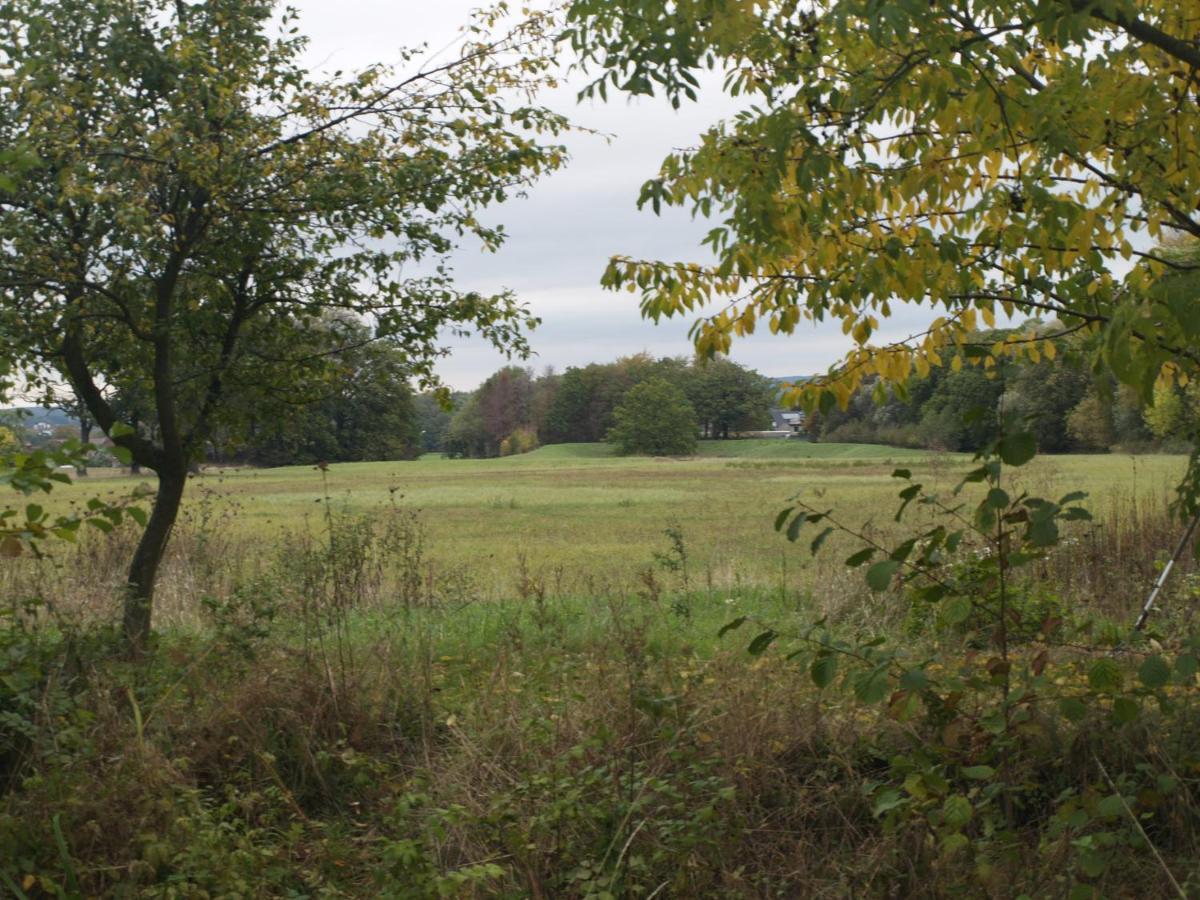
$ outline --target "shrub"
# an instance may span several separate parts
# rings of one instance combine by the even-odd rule
[[[499,451],[501,456],[519,455],[536,449],[540,446],[536,431],[532,427],[524,426],[516,429],[501,442]]]

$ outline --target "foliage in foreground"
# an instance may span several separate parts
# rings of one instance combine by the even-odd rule
[[[1037,576],[1054,556],[1009,579],[1007,601],[1029,627],[1012,629],[1007,672],[996,667],[993,647],[995,556],[965,555],[942,573],[970,602],[926,596],[919,578],[903,589],[852,591],[838,603],[769,586],[726,592],[691,588],[685,527],[670,529],[667,551],[654,554],[637,594],[565,598],[550,593],[548,572],[526,571],[512,600],[478,605],[453,582],[426,582],[419,520],[401,506],[381,516],[346,517],[327,506],[322,531],[282,542],[264,570],[203,606],[203,626],[173,631],[146,662],[133,666],[105,652],[111,638],[19,604],[10,609],[0,646],[4,792],[0,808],[0,878],[28,895],[195,896],[199,895],[468,897],[773,896],[1170,896],[1172,877],[1188,892],[1200,885],[1197,806],[1200,724],[1195,703],[1198,649],[1183,614],[1168,610],[1154,635],[1135,640],[1119,622],[1055,601],[1056,583]],[[717,630],[736,618],[771,623],[772,639],[755,638],[750,656]],[[886,588],[898,572],[889,553],[872,560],[871,588]]]
[[[614,256],[603,279],[607,287],[641,292],[643,313],[650,318],[685,316],[712,305],[692,330],[698,352],[712,356],[759,327],[791,335],[802,321],[836,320],[854,343],[841,364],[796,390],[825,412],[846,404],[866,377],[902,387],[911,375],[946,365],[991,367],[1009,357],[1055,358],[1067,337],[1080,337],[1090,364],[1105,367],[1148,404],[1156,384],[1186,383],[1200,376],[1196,306],[1200,131],[1194,1],[1146,0],[942,2],[871,0],[669,2],[665,0],[574,0],[568,6],[567,39],[594,76],[584,96],[664,94],[674,104],[697,99],[701,71],[720,68],[726,94],[744,99],[738,114],[706,131],[694,146],[671,154],[641,192],[642,205],[684,207],[715,220],[704,242],[716,259],[694,263]],[[1055,320],[1056,333],[977,342],[974,331],[1004,315]],[[932,320],[927,328],[902,340],[878,342],[879,329],[905,306],[922,307]],[[1189,508],[1200,504],[1200,471],[1181,485]]]

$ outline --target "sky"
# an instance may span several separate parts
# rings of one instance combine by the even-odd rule
[[[657,324],[641,319],[637,294],[602,290],[598,281],[611,254],[676,261],[702,261],[706,256],[698,241],[711,224],[695,222],[681,210],[664,210],[662,217],[635,207],[641,185],[656,174],[660,162],[671,150],[694,144],[704,129],[734,112],[733,102],[719,92],[719,79],[705,86],[699,101],[675,111],[661,98],[628,99],[611,93],[608,103],[576,103],[578,78],[542,101],[578,124],[612,136],[572,135],[566,139],[572,158],[566,168],[536,183],[526,196],[486,210],[485,220],[503,223],[509,238],[499,253],[486,254],[467,246],[452,259],[459,287],[489,293],[511,288],[544,322],[530,338],[536,356],[526,363],[538,370],[605,361],[644,351],[656,356],[691,355],[688,318]],[[394,63],[400,47],[425,43],[437,51],[452,43],[478,2],[397,0],[293,0],[300,13],[299,27],[311,40],[306,63],[313,70],[353,69],[377,62]],[[784,376],[822,372],[851,346],[838,325],[801,325],[793,336],[779,337],[767,333],[736,340],[730,357],[767,375]],[[438,366],[439,375],[454,389],[473,389],[506,360],[478,338],[448,340],[453,353]],[[896,319],[878,338],[904,337],[919,320],[907,316]]]

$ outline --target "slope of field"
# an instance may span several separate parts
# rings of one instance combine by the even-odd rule
[[[928,451],[868,444],[818,443],[803,440],[767,439],[746,439],[742,440],[706,440],[699,443],[697,456],[703,458],[800,459],[879,459],[933,455]],[[595,443],[568,443],[544,446],[520,458],[524,461],[537,462],[548,460],[616,458],[613,449],[609,444]]]

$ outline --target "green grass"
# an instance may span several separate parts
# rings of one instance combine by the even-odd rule
[[[814,460],[905,458],[931,455],[928,451],[868,444],[816,443],[804,440],[780,439],[747,439],[743,440],[704,440],[699,443],[697,456],[701,458],[748,458]],[[550,460],[617,459],[612,445],[603,444],[568,443],[546,446],[513,460],[535,464]]]
[[[732,441],[701,441],[699,455],[703,457],[742,458],[835,460],[927,457],[931,455],[928,451],[869,444],[823,443],[789,439],[752,439]],[[960,454],[948,454],[954,458]]]
[[[899,486],[890,475],[897,464],[912,470],[917,479],[951,489],[970,465],[969,455],[924,453],[872,445],[816,444],[795,440],[705,441],[699,456],[687,459],[615,458],[606,445],[556,445],[517,457],[486,460],[450,460],[431,455],[414,462],[333,464],[324,477],[313,467],[214,470],[192,480],[186,504],[191,518],[206,517],[249,541],[274,541],[281,530],[323,529],[324,497],[339,511],[367,512],[397,501],[421,509],[429,537],[427,555],[436,566],[469,568],[492,597],[510,593],[519,564],[565,591],[591,595],[596,587],[633,584],[669,544],[663,530],[675,524],[682,529],[689,558],[689,577],[698,586],[779,585],[802,588],[835,575],[850,541],[835,537],[815,564],[805,549],[786,544],[772,529],[773,516],[796,494],[841,516],[847,524],[890,529]],[[1122,495],[1165,496],[1183,470],[1184,459],[1170,456],[1079,456],[1042,457],[1015,473],[1016,483],[1038,494],[1057,496],[1075,488],[1091,492],[1096,509]],[[93,478],[55,492],[54,503],[91,496],[99,491],[115,496],[128,492],[137,480],[126,477]]]

